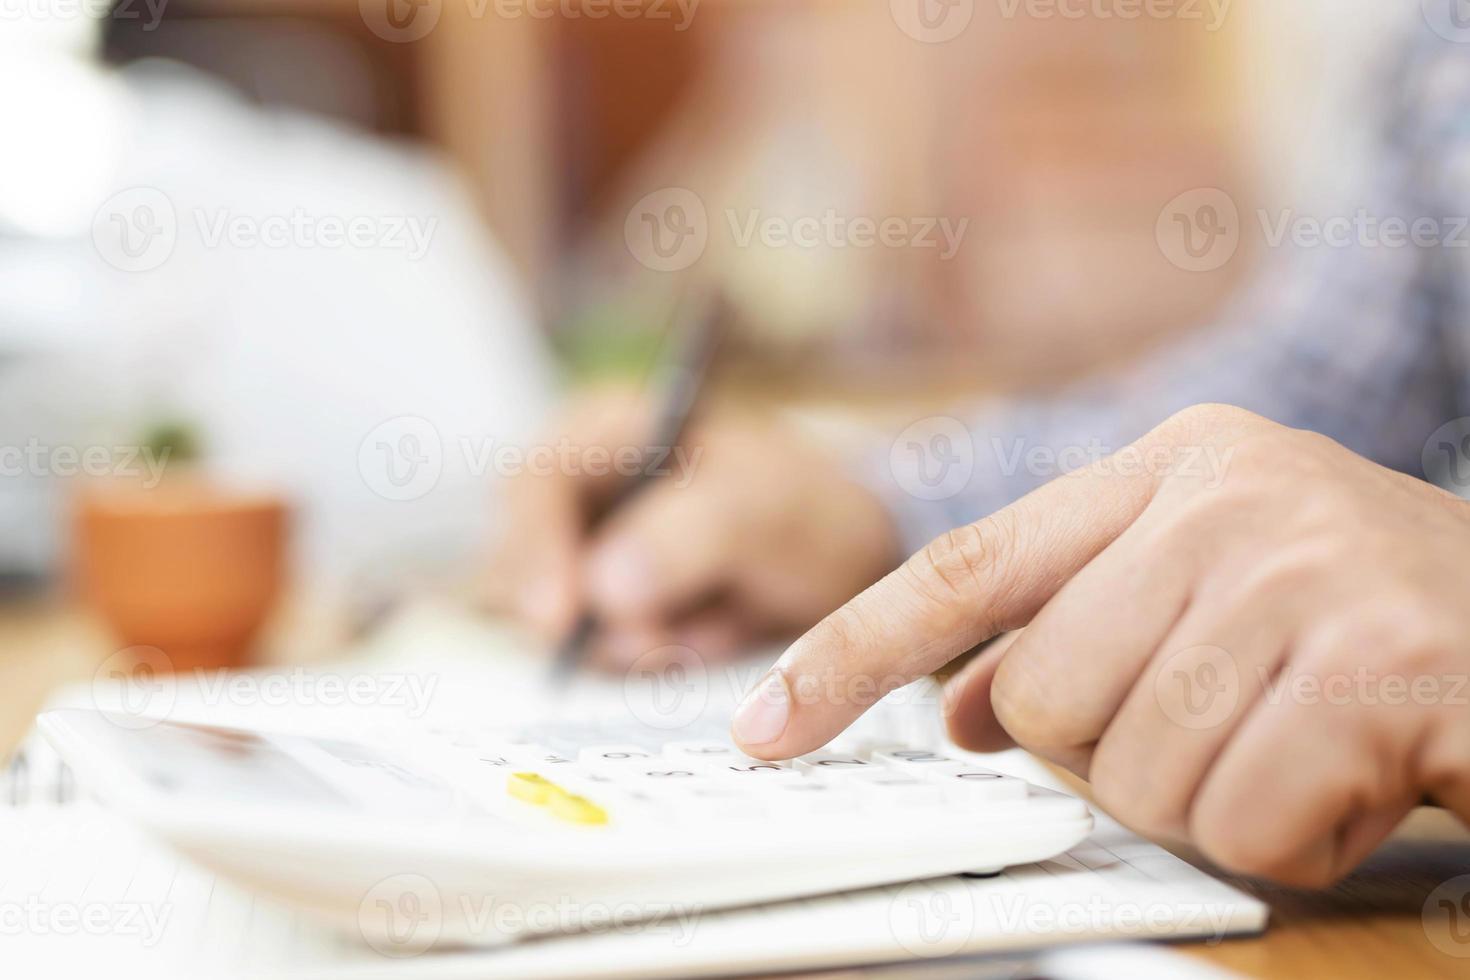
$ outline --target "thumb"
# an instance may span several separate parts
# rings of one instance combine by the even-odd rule
[[[1137,519],[1156,492],[1159,476],[1146,466],[1118,464],[1124,453],[1145,454],[1171,444],[1163,426],[1122,452],[1050,483],[999,512],[941,536],[897,569],[824,619],[789,648],[737,710],[731,734],[746,752],[764,759],[788,758],[822,747],[885,694],[931,672],[997,633],[1023,627],[1062,586]]]

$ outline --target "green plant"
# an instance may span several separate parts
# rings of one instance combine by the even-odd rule
[[[194,427],[179,420],[165,420],[156,423],[147,429],[141,444],[143,449],[155,459],[166,460],[173,465],[187,463],[197,460],[201,454],[201,442]]]

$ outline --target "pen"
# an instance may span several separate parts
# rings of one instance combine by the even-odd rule
[[[722,295],[713,291],[694,303],[677,306],[668,341],[675,346],[657,370],[656,384],[662,387],[655,400],[656,410],[650,446],[671,451],[678,445],[698,404],[719,339],[719,332],[726,310]],[[563,689],[585,658],[591,642],[600,627],[596,614],[589,609],[581,613],[572,629],[556,650],[550,677],[553,689]],[[628,503],[660,475],[644,468],[623,482],[589,524],[594,528]]]

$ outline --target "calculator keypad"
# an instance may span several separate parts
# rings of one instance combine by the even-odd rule
[[[623,820],[706,821],[864,812],[879,813],[948,805],[996,807],[1043,803],[1024,780],[977,767],[973,762],[921,747],[889,744],[837,746],[790,761],[771,762],[747,757],[719,733],[703,738],[659,739],[660,733],[643,730],[619,731],[593,726],[548,726],[538,730],[509,733],[486,732],[440,739],[475,762],[481,773],[502,781],[511,797],[570,822],[592,825]]]

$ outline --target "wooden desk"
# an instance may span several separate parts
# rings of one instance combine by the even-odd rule
[[[1423,977],[1470,978],[1470,936],[1456,943],[1441,930],[1440,943],[1463,954],[1459,959],[1440,951],[1427,937],[1422,911],[1426,897],[1440,883],[1470,872],[1470,832],[1443,811],[1419,810],[1367,864],[1328,893],[1299,892],[1260,883],[1233,881],[1270,904],[1273,916],[1268,932],[1260,938],[1226,941],[1215,946],[1189,944],[1179,950],[1248,976],[1286,980],[1319,975],[1339,980]],[[49,689],[59,683],[86,679],[111,650],[103,633],[85,617],[63,607],[0,608],[0,744],[8,748],[23,734]]]
[[[1262,938],[1226,941],[1214,948],[1184,947],[1192,954],[1248,976],[1267,978],[1330,977],[1337,980],[1419,977],[1470,978],[1470,937],[1452,938],[1440,918],[1426,924],[1422,914],[1426,898],[1439,884],[1470,872],[1470,832],[1446,811],[1423,809],[1416,811],[1367,863],[1327,893],[1303,892],[1222,876],[1267,902],[1271,908],[1271,928]],[[1425,931],[1433,927],[1440,944],[1459,953],[1458,957],[1448,955],[1431,943]]]

